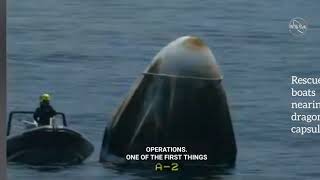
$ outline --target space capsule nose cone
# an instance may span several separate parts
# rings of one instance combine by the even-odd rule
[[[146,69],[145,74],[152,74],[172,76],[176,77],[193,78],[200,78],[216,80],[221,80],[222,76],[220,72],[219,67],[214,56],[212,52],[204,42],[200,38],[192,36],[183,36],[173,41],[166,46],[154,57],[152,62],[150,66]]]

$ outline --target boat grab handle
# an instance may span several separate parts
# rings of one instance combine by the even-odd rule
[[[35,112],[31,111],[12,111],[11,113],[10,111],[9,118],[7,128],[7,136],[11,135],[10,134],[11,128],[12,118],[14,114],[32,114]],[[64,113],[60,112],[57,112],[55,116],[57,115],[61,115],[62,117],[63,124],[66,128],[67,124],[66,117]]]

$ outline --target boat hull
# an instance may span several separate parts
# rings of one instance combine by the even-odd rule
[[[70,129],[64,128],[53,128],[50,126],[45,126],[26,131],[19,135],[8,137],[7,142],[7,155],[8,161],[12,162],[16,162],[34,165],[63,164],[79,164],[92,154],[94,148],[92,144],[86,139],[78,133]]]

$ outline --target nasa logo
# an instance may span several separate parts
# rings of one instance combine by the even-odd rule
[[[304,35],[306,33],[307,29],[307,24],[305,20],[303,18],[299,17],[294,17],[296,18],[291,19],[289,23],[289,32],[294,36],[300,37]]]

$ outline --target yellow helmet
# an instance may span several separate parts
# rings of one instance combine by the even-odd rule
[[[45,102],[43,101],[49,102],[51,98],[49,94],[42,94],[40,97],[40,101],[43,102]]]

